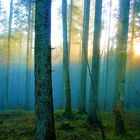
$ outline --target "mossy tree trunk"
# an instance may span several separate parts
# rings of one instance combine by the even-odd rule
[[[94,31],[93,48],[92,65],[92,76],[91,81],[90,94],[89,109],[88,120],[90,125],[93,126],[99,126],[99,122],[97,114],[98,110],[98,102],[97,97],[98,93],[99,77],[99,70],[100,54],[100,42],[101,28],[101,24],[102,8],[102,0],[96,0],[95,5],[95,12],[94,27]]]
[[[65,93],[65,110],[64,114],[68,119],[71,115],[71,96],[70,81],[70,77],[69,62],[69,49],[68,44],[67,29],[67,0],[62,0],[62,15],[63,31],[63,71],[64,79],[64,83],[65,87],[64,85],[65,91],[64,89]]]
[[[53,103],[52,92],[52,75],[51,56],[51,0],[36,0],[36,11],[35,18],[36,16],[35,23],[35,107],[36,135],[36,140],[54,140],[56,139],[55,134],[54,115]]]
[[[80,98],[79,111],[82,112],[86,112],[86,85],[87,73],[87,69],[88,53],[88,41],[89,29],[89,25],[90,9],[90,0],[85,0],[84,5],[84,11],[83,26],[82,42],[82,46],[81,61],[81,78],[80,83],[81,81],[80,90]]]
[[[126,64],[127,46],[128,33],[129,19],[129,18],[130,0],[120,0],[120,7],[118,29],[118,33],[116,55],[116,88],[115,95],[116,98],[115,103],[115,110],[114,108],[115,116],[115,125],[116,133],[119,134],[123,134],[125,133],[125,129],[124,120],[125,120],[124,115],[124,105],[125,87],[125,82]]]

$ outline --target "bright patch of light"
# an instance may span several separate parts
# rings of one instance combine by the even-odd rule
[[[135,48],[134,46],[135,52],[136,57],[138,55],[140,55],[140,43],[136,43]]]

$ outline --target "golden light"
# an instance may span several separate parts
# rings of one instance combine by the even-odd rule
[[[136,43],[134,47],[135,55],[137,55],[135,56],[140,55],[140,43]]]

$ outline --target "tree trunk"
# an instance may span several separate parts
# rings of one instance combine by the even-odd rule
[[[89,29],[89,25],[90,9],[90,0],[85,0],[84,5],[84,11],[83,26],[82,42],[82,48],[81,52],[82,50],[81,57],[81,78],[80,83],[81,81],[80,90],[80,98],[79,111],[82,112],[86,112],[86,85],[87,73],[87,69],[88,53],[88,41]]]
[[[36,0],[36,10],[35,29],[35,105],[36,135],[36,140],[54,140],[56,139],[55,134],[54,115],[53,103],[52,92],[52,75],[51,56],[51,0]]]
[[[8,44],[7,48],[8,46],[7,51],[7,59],[6,74],[6,89],[4,103],[5,109],[8,109],[8,101],[9,87],[9,74],[10,60],[10,49],[11,41],[10,43],[11,39],[11,30],[12,22],[13,8],[13,0],[11,0],[10,3],[10,7],[9,20],[8,35]]]
[[[125,81],[126,63],[127,45],[128,34],[129,16],[129,12],[130,0],[120,0],[120,8],[119,19],[118,30],[118,34],[116,58],[116,86],[115,97],[116,97],[114,113],[115,113],[115,125],[116,133],[119,134],[123,134],[125,133],[124,116],[124,105],[125,87]]]
[[[98,102],[97,98],[98,92],[99,78],[98,80],[99,76],[99,70],[100,54],[100,43],[101,27],[101,23],[102,7],[102,0],[96,0],[95,8],[95,12],[94,29],[94,33],[93,48],[92,65],[92,77],[90,90],[90,94],[89,109],[88,120],[90,125],[93,126],[98,126],[99,124],[98,115],[97,117],[98,106]]]
[[[62,0],[62,14],[63,30],[63,72],[64,76],[65,88],[65,110],[64,114],[68,119],[71,115],[71,96],[70,81],[69,63],[69,50],[68,45],[67,30],[67,0]]]
[[[109,66],[109,58],[110,44],[110,32],[111,20],[111,16],[112,4],[112,0],[110,0],[109,16],[109,20],[108,35],[107,47],[106,58],[106,68],[105,73],[106,71],[105,76],[105,93],[104,104],[105,105],[103,106],[105,111],[107,108],[107,101],[108,87],[108,80]]]
[[[20,82],[21,74],[20,70],[22,69],[20,69],[21,63],[21,56],[22,42],[22,30],[21,32],[19,44],[19,50],[18,51],[19,55],[18,53],[19,58],[18,56],[19,61],[18,66],[18,78],[19,80],[17,84],[18,86],[18,91],[16,99],[17,99],[17,106],[19,109],[20,103],[19,101],[20,97]]]
[[[69,22],[69,41],[67,42],[69,42],[68,46],[69,48],[68,53],[69,51],[69,60],[70,60],[70,54],[71,40],[71,36],[72,28],[72,24],[73,10],[73,0],[71,0],[70,3],[70,9]],[[70,62],[70,61],[69,61],[69,62]]]
[[[8,31],[8,48],[10,48],[11,42],[10,43],[11,39],[11,31],[12,23],[13,9],[13,0],[11,0],[10,3],[10,9],[9,18],[9,22],[8,26],[9,24]]]
[[[25,106],[24,104],[25,109],[28,109],[26,110],[30,109],[30,48],[31,50],[30,45],[30,41],[31,27],[31,2],[28,2],[28,29],[27,38],[27,42],[26,57],[26,76],[25,91]]]
[[[135,12],[135,1],[137,0],[134,0],[133,3],[132,18],[132,23],[131,27],[132,25],[131,34],[131,39],[129,53],[129,68],[128,66],[129,70],[129,77],[128,81],[129,79],[128,84],[128,93],[127,94],[131,92],[132,92],[132,83],[133,85],[132,81],[132,77],[133,65],[133,61],[134,47],[134,43],[135,29],[135,15],[136,17]],[[128,103],[127,105],[128,109],[130,106]]]
[[[34,18],[35,10],[34,12],[35,8],[34,10],[34,4],[32,4],[31,9],[31,23],[30,21],[31,27],[30,40],[30,48],[34,47],[33,46],[33,38],[34,26],[33,21],[34,23]]]

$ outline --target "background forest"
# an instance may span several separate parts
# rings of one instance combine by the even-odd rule
[[[51,0],[0,0],[0,140],[28,140],[36,138],[36,140],[62,140],[66,139],[71,140],[99,140],[103,139],[116,140],[140,140],[140,89],[139,85],[140,81],[140,0]]]

